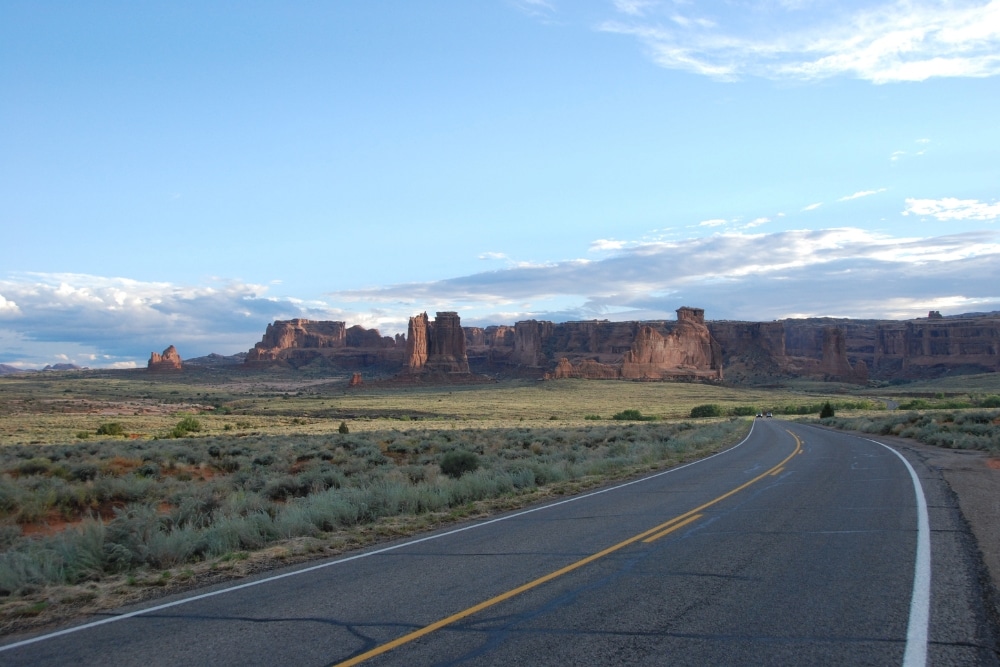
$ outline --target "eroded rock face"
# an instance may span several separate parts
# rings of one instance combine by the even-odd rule
[[[182,370],[182,361],[175,347],[171,345],[160,354],[153,351],[147,365],[147,370],[155,372],[174,372]]]
[[[437,312],[429,333],[427,361],[424,369],[431,371],[450,374],[468,374],[470,370],[466,351],[465,334],[461,326],[459,315],[454,311]]]
[[[724,359],[731,375],[735,371],[749,375],[804,376],[820,379],[865,383],[871,377],[885,380],[898,378],[915,379],[954,371],[977,372],[1000,371],[1000,315],[942,317],[933,310],[930,317],[905,321],[855,320],[828,318],[792,319],[772,323],[710,322],[710,329],[722,346]]]
[[[410,374],[425,373],[432,373],[452,375],[469,374],[470,368],[466,350],[466,333],[462,328],[458,314],[452,311],[436,312],[434,321],[430,322],[426,313],[410,318],[407,339],[407,369]]]
[[[664,379],[680,376],[702,377],[722,380],[721,349],[711,336],[702,318],[681,317],[679,312],[678,325],[664,335],[649,326],[641,327],[629,351],[624,355],[620,375],[626,379]]]
[[[348,387],[351,388],[357,387],[363,385],[363,380],[361,372],[354,372],[350,380],[349,379]]]
[[[407,344],[407,365],[408,369],[412,374],[421,371],[427,362],[428,348],[428,331],[429,321],[425,311],[419,315],[409,318],[408,330],[406,338]]]
[[[542,351],[554,348],[565,354],[548,376],[556,379],[566,377],[601,379],[663,380],[680,378],[710,380],[722,380],[722,353],[705,324],[703,310],[685,307],[678,310],[677,322],[615,323],[604,321],[575,322],[554,325],[552,337],[539,341],[538,346]]]
[[[270,323],[262,339],[249,351],[244,363],[248,365],[264,365],[275,362],[287,364],[297,368],[316,363],[348,370],[376,365],[395,367],[403,361],[403,350],[394,337],[382,337],[377,329],[367,329],[357,325],[347,328],[344,322],[295,319]]]

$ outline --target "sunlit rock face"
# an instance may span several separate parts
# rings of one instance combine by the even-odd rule
[[[171,345],[160,354],[152,352],[147,365],[148,370],[154,372],[174,372],[182,370],[182,361],[175,347]]]

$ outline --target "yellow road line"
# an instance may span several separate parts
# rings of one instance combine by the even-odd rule
[[[392,650],[516,596],[582,567],[641,540],[652,541],[699,518],[703,510],[739,492],[781,468],[792,458],[801,451],[802,441],[794,433],[786,429],[796,442],[796,449],[777,465],[766,472],[702,505],[657,526],[571,564],[464,610],[342,662],[336,663],[335,667],[350,667]]]
[[[782,467],[770,473],[771,476],[775,476],[779,474],[784,471],[784,467]]]
[[[675,524],[669,528],[661,532],[643,540],[643,543],[650,543],[659,539],[693,522],[701,518],[704,514],[696,514],[696,515],[689,517],[685,520]]]

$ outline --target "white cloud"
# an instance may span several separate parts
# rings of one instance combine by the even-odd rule
[[[599,239],[591,242],[589,249],[590,252],[611,251],[620,250],[626,246],[626,242],[610,239]]]
[[[577,262],[560,262],[545,266],[517,268],[421,284],[411,284],[342,293],[332,297],[390,303],[406,298],[424,302],[431,299],[449,304],[449,309],[476,312],[496,304],[533,303],[533,317],[547,318],[538,302],[558,295],[565,301],[576,298],[576,307],[563,306],[559,314],[569,319],[585,319],[618,313],[617,319],[629,319],[640,311],[648,317],[667,317],[682,302],[707,308],[710,317],[761,320],[783,317],[790,313],[819,311],[823,314],[844,314],[856,317],[887,317],[882,304],[889,299],[912,299],[915,305],[934,299],[959,297],[1000,308],[1000,295],[990,292],[1000,281],[1000,235],[984,232],[929,238],[902,238],[886,236],[855,228],[789,231],[770,234],[724,233],[705,238],[631,244],[610,257],[583,265]],[[907,316],[927,311],[921,306]]]
[[[886,191],[886,188],[880,188],[875,190],[867,190],[855,192],[854,194],[849,195],[839,198],[838,201],[848,201],[861,198],[870,196],[881,193]]]
[[[941,221],[958,220],[968,220],[991,221],[1000,218],[1000,202],[995,202],[991,204],[974,200],[960,200],[956,198],[930,199],[921,199],[907,198],[903,215],[931,216]]]
[[[479,255],[478,258],[481,260],[503,260],[508,259],[507,255],[503,253],[499,252],[486,252]]]
[[[0,293],[0,316],[14,316],[20,314],[20,310],[16,302],[7,299]]]
[[[802,208],[802,211],[812,211],[817,209],[821,207],[822,206],[822,202],[818,202],[806,206]]]
[[[724,219],[710,219],[698,223],[698,226],[703,227],[716,227],[725,225],[729,222]]]
[[[729,5],[723,15],[700,3],[687,3],[664,8],[658,17],[644,5],[642,11],[621,11],[629,17],[619,21],[609,21],[598,27],[602,31],[633,36],[645,45],[653,61],[666,68],[684,70],[722,80],[733,80],[748,76],[785,79],[815,80],[838,76],[850,76],[880,84],[907,81],[922,81],[935,77],[986,77],[1000,74],[1000,0],[953,2],[933,0],[896,0],[850,11],[843,10],[835,3],[813,4],[807,13],[799,10],[801,3],[774,3],[761,0]]]

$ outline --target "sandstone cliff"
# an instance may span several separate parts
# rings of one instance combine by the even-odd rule
[[[171,345],[160,354],[152,352],[147,365],[148,370],[154,372],[173,372],[182,370],[182,361],[175,347]]]
[[[376,328],[370,330],[357,325],[347,328],[344,322],[295,319],[270,323],[261,340],[248,352],[244,363],[249,366],[264,366],[277,363],[299,368],[308,365],[318,365],[350,370],[373,366],[396,368],[404,360],[404,350],[394,337],[383,337]]]
[[[1000,371],[1000,312],[945,318],[934,312],[931,317],[905,321],[853,320],[838,318],[807,318],[768,322],[705,321],[702,309],[678,308],[676,321],[619,322],[596,320],[575,322],[519,321],[514,326],[462,327],[457,312],[439,312],[432,323],[425,313],[410,318],[407,336],[385,337],[359,326],[346,327],[343,322],[279,321],[269,325],[261,341],[247,355],[246,364],[280,363],[296,367],[320,363],[349,371],[367,369],[386,376],[405,370],[414,379],[432,374],[455,377],[471,373],[540,378],[700,379],[721,380],[724,374],[732,382],[767,382],[796,377],[863,383],[870,377],[880,380],[929,377],[945,373]]]
[[[470,369],[466,351],[466,334],[461,325],[460,318],[456,312],[437,312],[433,323],[429,322],[426,312],[410,318],[408,331],[407,356],[407,369],[412,374],[417,373],[470,374]]]

